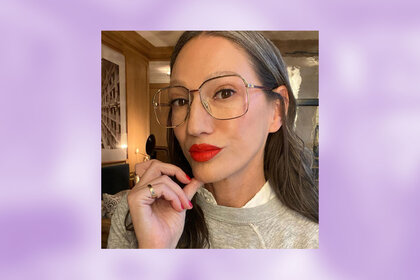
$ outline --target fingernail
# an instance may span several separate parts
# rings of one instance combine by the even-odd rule
[[[183,211],[184,209],[184,207],[181,203],[181,207]]]
[[[186,177],[190,182],[191,180],[191,179],[186,173]]]
[[[193,206],[191,202],[190,200],[189,203],[189,204],[192,209]]]

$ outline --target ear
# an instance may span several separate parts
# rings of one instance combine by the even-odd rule
[[[270,125],[269,130],[270,133],[277,132],[280,128],[282,126],[281,111],[282,110],[281,105],[281,101],[277,98],[273,103],[274,109],[274,113],[272,121]],[[286,87],[287,86],[282,85],[272,90],[274,92],[280,95],[282,98],[284,102],[285,108],[285,115],[287,115],[288,108],[289,104],[289,98],[288,91]]]

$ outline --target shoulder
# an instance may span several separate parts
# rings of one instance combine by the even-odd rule
[[[286,226],[285,231],[289,233],[290,239],[293,244],[293,248],[314,248],[314,249],[319,247],[319,224],[313,221],[299,213],[291,209],[287,208],[283,217]]]
[[[286,206],[277,198],[271,201],[272,205],[270,208],[273,214],[261,223],[262,228],[266,238],[268,247],[273,248],[318,248],[319,224]]]

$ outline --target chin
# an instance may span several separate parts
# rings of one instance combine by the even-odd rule
[[[227,177],[222,174],[226,172],[222,172],[222,170],[217,170],[217,168],[210,167],[212,166],[210,165],[204,165],[198,164],[200,165],[193,165],[192,168],[193,174],[196,179],[204,183],[212,183],[217,182]]]

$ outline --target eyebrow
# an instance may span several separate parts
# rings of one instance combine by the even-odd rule
[[[236,75],[240,75],[236,72],[230,71],[216,71],[205,77],[205,78],[202,82],[206,81],[209,79],[220,76],[233,74]],[[171,80],[169,85],[172,86],[185,86],[185,82],[181,80],[177,79],[173,79],[175,80]]]

